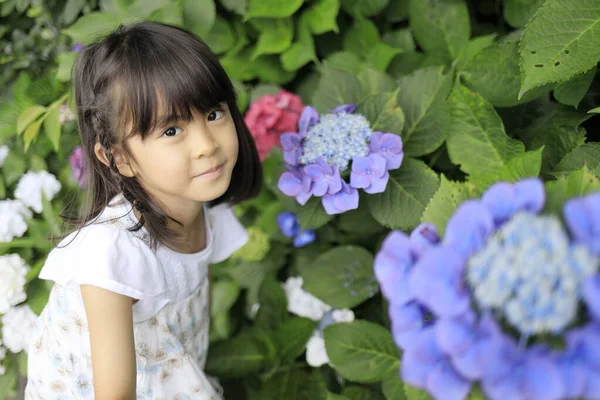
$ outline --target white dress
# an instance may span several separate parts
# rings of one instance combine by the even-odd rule
[[[25,392],[25,400],[47,400],[94,399],[89,333],[79,285],[89,284],[138,299],[133,306],[134,328],[137,368],[137,400],[218,400],[222,398],[222,390],[216,379],[208,377],[203,373],[208,347],[209,313],[209,284],[207,274],[207,265],[222,261],[247,242],[247,233],[230,208],[224,205],[205,210],[207,248],[196,254],[182,254],[160,245],[153,251],[148,245],[147,231],[130,232],[126,229],[137,222],[129,204],[117,197],[99,218],[99,222],[84,228],[77,235],[72,234],[50,253],[39,278],[55,281],[48,303],[39,317],[28,352],[28,382]]]

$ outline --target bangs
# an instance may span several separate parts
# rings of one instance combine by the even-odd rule
[[[220,108],[222,103],[235,104],[236,96],[231,82],[225,72],[207,46],[186,32],[175,27],[161,26],[167,31],[157,35],[156,29],[144,32],[142,23],[135,32],[129,32],[125,43],[117,51],[121,64],[120,72],[114,82],[112,93],[120,127],[125,127],[125,136],[140,134],[144,139],[152,132],[176,121],[191,122],[195,111],[205,114]]]

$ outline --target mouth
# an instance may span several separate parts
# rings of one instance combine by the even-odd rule
[[[220,163],[214,167],[203,172],[195,176],[196,177],[207,177],[218,176],[221,172],[222,171],[225,164],[226,163]]]

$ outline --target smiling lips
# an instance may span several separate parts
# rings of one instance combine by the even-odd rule
[[[223,169],[223,167],[225,163],[218,164],[218,165],[195,176],[195,178],[209,179],[218,177],[221,173]]]

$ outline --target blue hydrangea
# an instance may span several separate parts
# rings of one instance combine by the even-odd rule
[[[343,112],[340,113],[323,115],[318,123],[311,127],[308,131],[303,143],[303,153],[299,160],[301,163],[306,165],[315,163],[321,156],[330,165],[335,166],[341,171],[347,169],[350,161],[355,157],[362,156],[367,156],[369,153],[369,145],[368,140],[372,133],[369,123],[363,115]]]
[[[489,239],[484,249],[469,260],[467,270],[467,278],[474,290],[474,296],[480,308],[497,310],[503,313],[508,322],[521,332],[528,335],[547,332],[558,333],[573,321],[577,311],[581,286],[584,280],[597,270],[598,260],[585,246],[571,243],[558,218],[551,216],[537,216],[527,212],[518,214]]]

